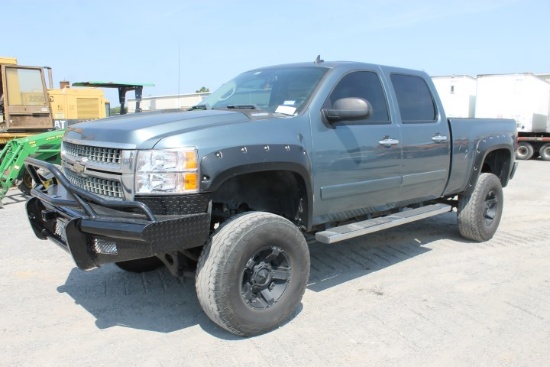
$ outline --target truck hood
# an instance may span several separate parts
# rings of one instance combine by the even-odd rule
[[[146,112],[121,116],[76,124],[69,127],[63,139],[66,141],[95,146],[116,146],[123,149],[152,149],[160,139],[177,134],[203,129],[214,126],[242,123],[252,121],[244,113],[233,111],[208,110],[200,111],[183,112],[179,111],[173,112]]]

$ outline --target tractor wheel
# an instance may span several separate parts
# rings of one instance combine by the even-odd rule
[[[22,179],[17,184],[17,188],[25,195],[30,196],[31,194],[31,190],[33,186],[33,182],[32,178],[29,173],[25,171]]]

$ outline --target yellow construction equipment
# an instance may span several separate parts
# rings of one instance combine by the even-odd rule
[[[17,64],[17,59],[12,57],[0,57],[0,208],[2,205],[1,201],[14,182],[25,193],[31,192],[32,180],[22,163],[26,157],[30,156],[53,163],[58,162],[61,141],[65,127],[75,123],[107,117],[110,113],[110,103],[104,96],[103,90],[97,88],[114,88],[118,90],[121,114],[127,113],[124,106],[127,91],[134,91],[136,99],[136,112],[141,112],[140,105],[143,87],[155,85],[148,83],[87,82],[77,82],[72,85],[86,88],[71,88],[70,83],[62,80],[59,89],[52,89],[53,81],[50,67],[22,66]],[[47,71],[49,90],[47,87],[45,77]]]
[[[51,68],[47,67],[27,66],[18,65],[15,57],[0,57],[0,146],[5,145],[9,140],[55,129],[60,129],[77,122],[101,118],[108,116],[110,107],[109,101],[105,99],[103,91],[95,88],[70,88],[70,82],[62,82],[59,89],[52,89],[53,82]],[[46,70],[49,82],[49,89],[47,88],[45,76]]]
[[[68,85],[60,89],[54,89],[48,90],[50,105],[54,122],[54,128],[59,129],[63,129],[74,123],[102,118],[109,116],[110,104],[105,98],[102,90],[94,88],[69,88],[68,82],[62,82]]]
[[[78,122],[102,118],[109,116],[110,105],[101,89],[91,88],[71,88],[69,82],[61,82],[60,89],[52,89],[53,82],[51,68],[47,67],[26,66],[18,65],[15,57],[0,57],[0,202],[11,186],[16,183],[24,193],[29,193],[32,182],[22,163],[27,156],[39,157],[54,163],[59,160],[59,149],[64,130],[67,126]],[[47,70],[50,89],[47,88],[45,76]]]

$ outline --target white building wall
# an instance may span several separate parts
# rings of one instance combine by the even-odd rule
[[[432,78],[444,107],[447,117],[471,118],[475,116],[476,94],[476,79],[469,76],[436,76]]]
[[[140,104],[142,111],[149,111],[173,109],[179,109],[186,110],[195,105],[198,104],[207,97],[211,93],[193,93],[191,94],[160,96],[143,97]],[[136,99],[128,99],[128,113],[132,113],[135,112],[136,104]]]

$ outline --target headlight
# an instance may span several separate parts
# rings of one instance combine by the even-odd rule
[[[181,149],[159,150],[146,150],[138,151],[136,162],[135,189],[136,194],[169,194],[197,192],[199,187],[198,174],[198,157],[197,150],[193,148],[185,148]]]

